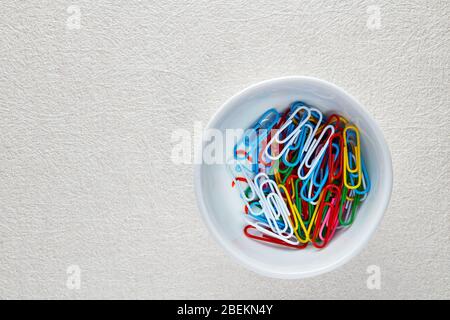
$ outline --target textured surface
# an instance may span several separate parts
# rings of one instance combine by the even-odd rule
[[[0,298],[418,298],[450,298],[449,138],[450,66],[450,6],[448,1],[268,1],[157,1],[60,1],[20,2],[3,0],[0,14]],[[227,257],[209,235],[199,216],[193,191],[192,165],[173,166],[168,160],[171,150],[170,133],[178,127],[193,131],[194,121],[206,122],[229,96],[255,82],[284,75],[311,75],[336,83],[359,99],[378,122],[385,134],[392,152],[395,178],[391,205],[377,233],[363,253],[338,270],[316,278],[299,281],[283,281],[263,278],[244,269]],[[81,286],[78,291],[66,288],[67,268],[70,264],[81,267]],[[378,265],[381,270],[381,290],[369,290],[366,285],[368,265]],[[71,29],[67,24],[69,5],[78,5],[81,11],[81,29]],[[367,28],[369,4],[378,6],[381,14],[381,29]]]

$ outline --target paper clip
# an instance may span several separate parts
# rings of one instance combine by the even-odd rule
[[[244,234],[248,237],[252,239],[269,243],[283,246],[295,249],[303,249],[307,247],[307,243],[303,244],[293,245],[289,243],[284,242],[276,238],[271,237],[266,234],[261,232],[262,235],[260,236],[255,235],[250,232],[250,230],[257,231],[261,231],[251,225],[249,225],[244,228]]]
[[[306,123],[298,136],[294,142],[288,149],[281,158],[284,164],[289,167],[294,167],[298,165],[303,158],[307,145],[308,141],[313,137],[313,129],[314,131],[312,124]],[[288,160],[289,154],[294,150],[296,157],[295,161],[291,162]]]
[[[329,150],[328,151],[329,155],[328,159],[329,173],[329,183],[340,179],[342,175],[343,169],[343,159],[344,145],[341,132],[337,132],[330,137],[330,142],[328,146]]]
[[[276,160],[280,159],[282,155],[286,152],[288,148],[293,142],[299,133],[302,128],[308,121],[311,115],[310,110],[306,107],[298,107],[295,111],[281,127],[275,134],[269,142],[265,149],[265,156],[271,160]],[[286,137],[282,138],[281,137],[285,132],[289,126],[293,124],[293,118],[301,112],[301,111],[305,112],[306,116],[304,116],[299,124],[288,134],[286,134]],[[283,147],[281,151],[277,155],[273,155],[269,153],[269,149],[274,147],[273,146],[275,142],[278,146],[282,145]]]
[[[318,211],[318,215],[316,219],[314,232],[311,241],[313,245],[317,248],[322,248],[326,246],[334,233],[337,226],[339,205],[338,204],[341,197],[341,191],[336,185],[330,184],[324,188],[323,192],[325,199],[320,203]],[[323,229],[322,224],[326,224],[326,232],[325,236],[321,236],[323,240],[320,239],[319,234]],[[323,214],[326,208],[330,208],[326,211],[325,218]]]
[[[314,168],[316,167],[327,148],[331,137],[334,133],[334,128],[332,125],[328,125],[323,130],[318,138],[314,140],[305,157],[298,168],[297,175],[301,180],[305,180],[314,172]],[[319,152],[316,154],[315,158],[311,158],[316,149],[321,143],[324,136],[327,131],[330,131],[330,133],[323,143],[323,145]],[[309,168],[308,172],[304,176],[302,173],[302,169],[305,167]],[[310,160],[313,163],[309,163]]]
[[[358,188],[361,184],[362,177],[361,166],[360,141],[359,133],[358,129],[354,126],[346,126],[344,130],[343,136],[344,144],[344,172],[344,183],[347,188],[352,190]],[[357,174],[357,183],[354,185],[348,183],[349,175],[351,174]],[[354,154],[356,159],[354,168],[351,167],[351,163],[349,155],[350,151]],[[349,131],[354,133],[354,146],[349,142],[349,138],[350,134],[348,134]]]
[[[361,200],[365,200],[371,188],[371,184],[370,180],[365,164],[363,157],[361,157],[362,173],[363,173],[362,177],[362,182],[361,187],[355,190],[355,193],[359,195],[364,195],[363,199]]]
[[[302,231],[306,236],[307,232],[307,229],[299,213],[298,209],[295,204],[293,204],[292,200],[289,195],[288,191],[286,189],[283,185],[279,185],[279,190],[285,192],[286,196],[286,200],[288,203],[290,209],[293,222],[294,233],[299,241],[299,242],[304,243],[306,243],[310,240],[306,237],[303,239],[301,236]]]
[[[290,216],[291,215],[275,182],[268,177],[265,173],[259,173],[254,179],[254,183],[256,187],[256,191],[258,195],[266,219],[268,223],[265,227],[259,223],[249,223],[254,226],[260,231],[272,237],[278,238],[283,241],[294,245],[298,244],[298,240],[294,237],[294,229],[291,223]],[[278,221],[281,221],[284,227],[280,228]],[[265,187],[269,190],[268,192],[264,191]]]

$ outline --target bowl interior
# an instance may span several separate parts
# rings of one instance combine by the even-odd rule
[[[282,278],[298,278],[316,275],[330,270],[344,263],[359,252],[368,241],[378,225],[388,204],[392,186],[392,168],[389,151],[380,129],[357,101],[338,87],[318,79],[302,77],[293,77],[270,80],[250,87],[227,101],[209,123],[208,128],[214,128],[224,132],[227,129],[246,129],[261,115],[272,106],[282,112],[294,101],[301,100],[316,107],[326,114],[337,112],[359,127],[361,138],[362,152],[372,184],[371,190],[368,197],[359,209],[355,221],[351,227],[339,232],[325,249],[318,250],[310,246],[304,250],[294,250],[266,244],[249,239],[243,234],[244,222],[242,216],[243,203],[237,190],[231,188],[231,180],[225,164],[199,164],[196,169],[196,188],[200,208],[210,231],[225,249],[233,256],[250,269],[264,275]],[[225,158],[229,159],[232,155],[230,150]]]

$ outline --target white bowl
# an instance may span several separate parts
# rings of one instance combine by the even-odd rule
[[[246,89],[229,99],[212,118],[206,129],[214,128],[221,130],[241,128],[246,129],[265,111],[273,107],[280,111],[285,110],[292,102],[300,100],[316,107],[326,114],[336,112],[357,125],[360,130],[362,151],[372,185],[369,195],[358,210],[356,218],[352,226],[345,230],[338,232],[326,248],[319,250],[310,245],[306,250],[296,250],[268,245],[248,238],[243,234],[244,222],[242,215],[243,204],[238,191],[231,188],[231,180],[225,164],[221,165],[195,164],[195,189],[201,214],[208,228],[214,237],[228,253],[247,268],[265,276],[290,279],[310,277],[330,271],[344,264],[361,251],[374,233],[388,206],[392,189],[393,175],[390,151],[381,131],[376,123],[359,102],[338,86],[325,81],[309,77],[286,77],[261,82]]]

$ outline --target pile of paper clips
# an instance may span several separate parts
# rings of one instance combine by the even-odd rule
[[[244,234],[251,239],[303,250],[310,243],[317,248],[323,248],[329,243],[338,229],[349,227],[354,221],[358,207],[365,199],[370,189],[370,181],[362,155],[358,128],[341,116],[336,114],[325,116],[317,109],[302,102],[295,102],[282,115],[274,109],[267,110],[244,134],[234,148],[234,160],[229,168],[233,178],[233,187],[237,187],[244,202],[244,217],[247,225],[244,229]]]

